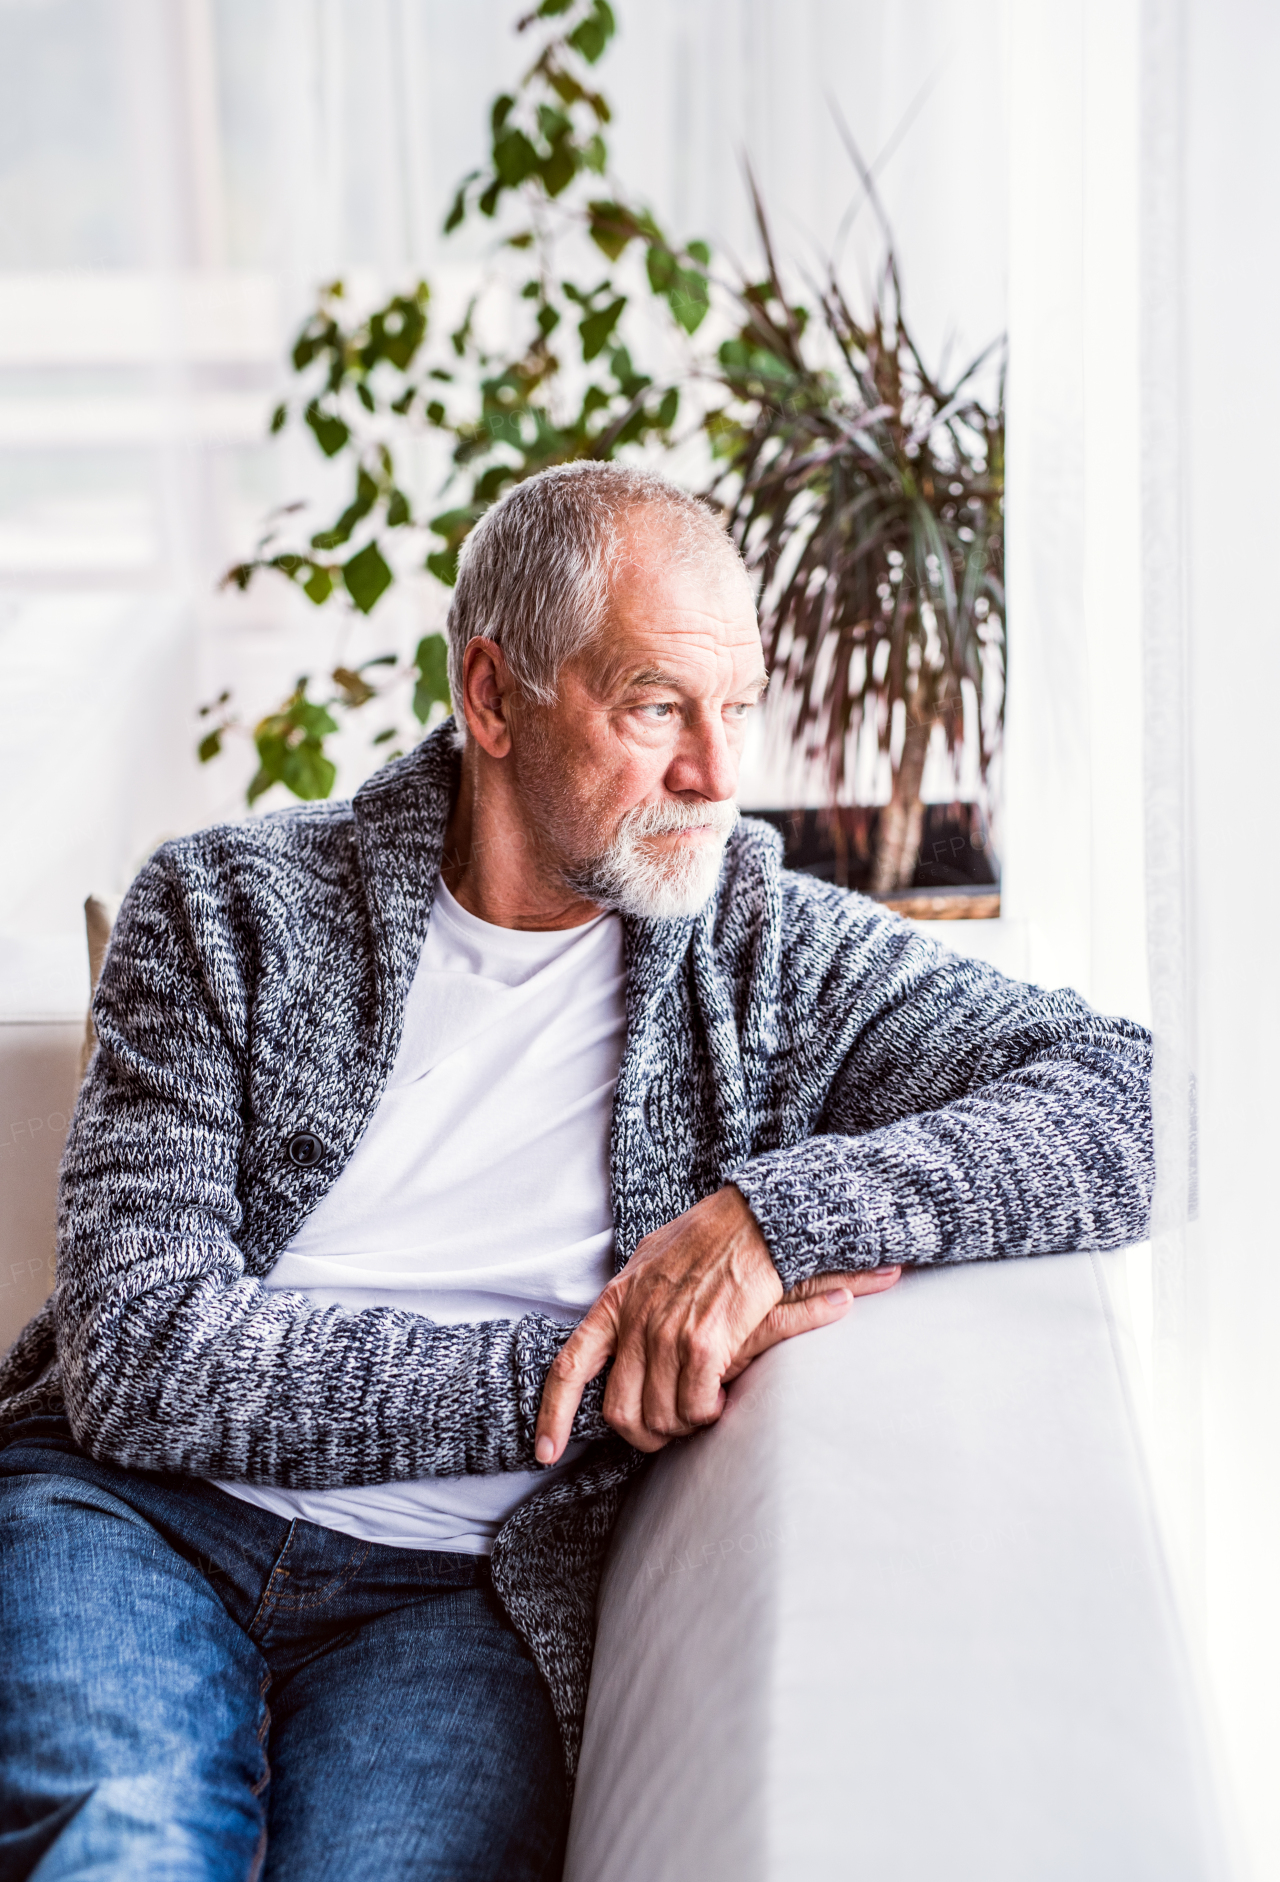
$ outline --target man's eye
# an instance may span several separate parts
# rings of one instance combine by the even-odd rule
[[[667,718],[675,709],[673,702],[653,702],[642,707],[641,711],[660,720]]]
[[[734,702],[726,707],[726,712],[731,716],[738,719],[743,719],[750,708],[748,702]]]

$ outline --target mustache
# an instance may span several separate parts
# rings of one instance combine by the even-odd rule
[[[633,808],[621,817],[606,848],[594,858],[564,873],[569,886],[599,906],[644,919],[680,919],[695,915],[711,896],[721,869],[725,846],[739,818],[735,802],[688,803],[677,800]],[[646,839],[693,829],[711,832],[712,841],[689,846],[670,856],[656,856],[645,849]]]
[[[647,837],[699,828],[710,828],[716,835],[727,839],[737,825],[739,813],[736,802],[728,801],[688,804],[679,801],[646,806],[638,806],[625,814],[619,823],[616,837],[633,842]]]

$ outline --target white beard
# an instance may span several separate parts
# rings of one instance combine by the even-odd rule
[[[716,888],[726,843],[738,821],[737,805],[722,802],[693,805],[675,803],[637,808],[623,816],[611,845],[603,854],[565,874],[573,891],[614,912],[642,919],[676,919],[694,915],[703,908]],[[708,826],[714,834],[700,843],[665,855],[648,852],[645,839],[658,834]]]

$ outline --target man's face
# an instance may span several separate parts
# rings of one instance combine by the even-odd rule
[[[555,704],[522,710],[512,749],[523,794],[566,881],[589,899],[642,916],[670,916],[695,912],[714,887],[725,842],[737,816],[733,805],[748,717],[765,689],[765,668],[751,595],[744,574],[731,557],[710,551],[697,561],[675,560],[669,528],[654,511],[640,510],[624,525],[624,547],[606,627],[595,643],[562,668]]]

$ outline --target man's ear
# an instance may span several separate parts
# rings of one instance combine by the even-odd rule
[[[516,689],[500,647],[491,639],[476,637],[469,642],[464,652],[462,706],[469,733],[490,756],[503,759],[511,749],[510,706]]]

